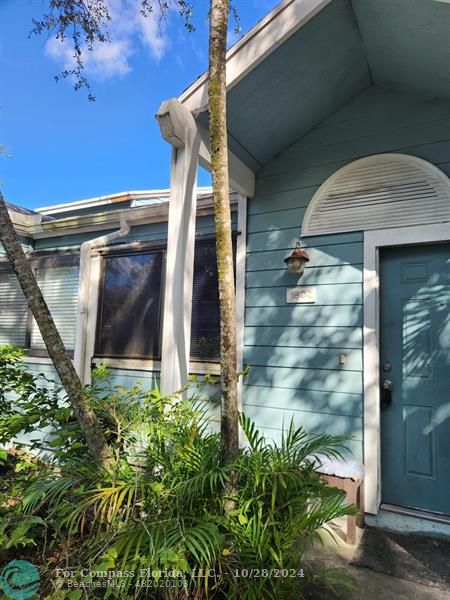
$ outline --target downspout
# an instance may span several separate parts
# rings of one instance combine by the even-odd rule
[[[82,383],[84,384],[90,381],[90,373],[86,373],[86,345],[88,332],[87,327],[89,308],[91,289],[91,251],[96,248],[108,245],[112,241],[118,238],[126,236],[130,230],[130,225],[122,216],[120,219],[120,229],[105,235],[83,242],[80,247],[80,273],[78,297],[78,306],[76,326],[76,335],[74,359],[74,365]],[[97,293],[96,289],[93,293]]]

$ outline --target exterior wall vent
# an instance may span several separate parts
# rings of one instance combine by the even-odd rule
[[[395,153],[375,155],[356,160],[335,173],[321,186],[312,199],[306,212],[302,227],[302,236],[387,228],[445,222],[450,220],[450,179],[434,165],[416,157]]]

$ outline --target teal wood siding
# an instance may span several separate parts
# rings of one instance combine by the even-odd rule
[[[42,375],[43,377],[41,380],[39,377],[39,384],[48,389],[53,391],[59,388],[61,384],[58,376],[55,369],[52,364],[36,362],[31,360],[27,360],[26,355],[23,360],[26,365],[28,370],[36,377]]]
[[[31,252],[33,249],[33,240],[25,236],[19,235],[18,234],[18,239],[21,243],[24,252]],[[0,243],[0,257],[4,257],[6,254],[5,250],[1,242]]]
[[[154,389],[155,385],[159,385],[159,373],[155,373],[147,370],[134,370],[111,368],[111,386],[118,386],[129,389],[139,384],[144,390]]]
[[[363,435],[362,298],[363,234],[359,232],[303,238],[302,242],[312,258],[301,278],[287,272],[283,260],[292,250],[299,236],[304,213],[315,192],[326,179],[346,164],[364,156],[386,152],[396,152],[415,155],[432,163],[450,175],[450,102],[395,92],[372,86],[266,165],[258,174],[255,198],[249,201],[248,212],[245,336],[244,362],[251,367],[244,386],[244,409],[271,438],[279,439],[283,424],[288,425],[291,418],[310,432],[344,434],[352,436],[349,448],[356,457],[361,458]],[[286,304],[286,287],[315,286],[317,302],[310,304]],[[339,363],[340,353],[345,355],[345,365]]]
[[[279,439],[282,425],[288,426],[292,417],[297,426],[302,425],[310,432],[321,433],[350,434],[354,439],[348,444],[355,455],[361,458],[362,446],[362,261],[362,233],[356,233],[310,238],[306,245],[312,261],[300,279],[284,268],[283,258],[292,250],[294,238],[300,234],[298,226],[284,248],[264,250],[264,242],[251,244],[252,249],[247,256],[246,322],[244,360],[250,367],[244,390],[244,409],[271,438]],[[286,288],[313,285],[316,289],[316,302],[312,304],[286,304]],[[251,207],[248,223],[249,241],[253,235],[253,215],[259,218],[266,214],[253,212],[256,203],[261,200],[258,195]],[[274,213],[270,213],[270,227],[278,227],[278,222]],[[346,358],[345,365],[340,366],[339,358],[342,353]],[[286,234],[287,228],[280,228],[281,236]],[[278,212],[292,212],[296,208]]]

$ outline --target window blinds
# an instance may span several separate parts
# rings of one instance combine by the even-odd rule
[[[74,350],[75,342],[76,322],[78,298],[78,290],[79,270],[79,266],[61,266],[63,267],[41,268],[36,269],[35,273],[37,282],[42,292],[51,314],[67,350]],[[45,345],[36,322],[33,317],[31,325],[30,349],[45,350]]]
[[[20,347],[25,347],[26,341],[28,306],[15,274],[12,270],[2,270],[0,273],[0,345],[13,344]]]

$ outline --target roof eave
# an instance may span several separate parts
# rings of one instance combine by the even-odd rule
[[[276,49],[332,1],[333,0],[283,0],[240,40],[227,51],[226,64],[227,91],[234,86]],[[206,72],[194,82],[178,97],[179,101],[195,114],[202,112],[207,109],[208,95],[208,73]]]
[[[119,227],[123,218],[132,226],[168,221],[169,202],[136,208],[128,208],[120,210],[100,213],[67,217],[45,222],[28,228],[27,234],[37,239],[97,231],[112,229]],[[208,195],[197,198],[197,216],[202,216],[212,214],[214,210],[212,195]],[[231,206],[235,208],[238,200],[236,194],[232,193],[230,197]]]
[[[142,190],[136,191],[129,191],[95,197],[64,203],[46,206],[36,209],[36,212],[46,215],[50,215],[77,210],[120,203],[133,200],[158,198],[160,197],[169,199],[170,195],[170,189],[165,188],[163,189]],[[211,192],[211,187],[199,187],[197,189],[199,194],[206,194]]]

